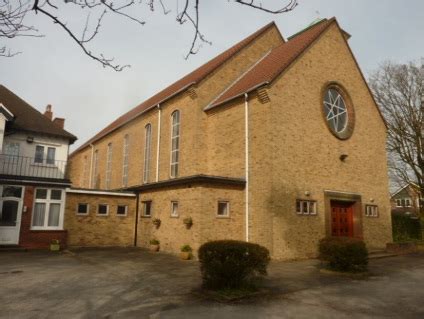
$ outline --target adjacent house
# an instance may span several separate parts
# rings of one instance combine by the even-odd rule
[[[407,184],[400,188],[394,193],[392,194],[391,199],[391,208],[392,214],[401,214],[408,215],[412,217],[418,217],[420,214],[420,210],[423,204],[423,199],[420,198],[420,193],[418,184],[412,183]]]
[[[386,160],[386,126],[348,43],[349,36],[333,17],[316,22],[287,39],[272,22],[115,120],[70,155],[70,175],[74,187],[117,191],[124,190],[135,192],[134,232],[126,232],[137,246],[146,247],[152,238],[160,240],[162,250],[176,253],[183,244],[189,244],[195,249],[204,242],[217,239],[234,239],[255,242],[267,247],[274,258],[285,259],[316,257],[318,240],[329,235],[362,238],[370,249],[384,248],[391,239],[390,201]],[[97,207],[84,215],[78,214],[77,205],[72,205],[66,213],[74,224],[94,224],[93,220],[115,218],[117,211],[105,216],[96,216],[109,208]],[[91,237],[111,236],[105,228],[92,226]]]
[[[66,232],[63,225],[66,195],[65,189],[70,186],[70,181],[66,175],[69,146],[76,140],[75,136],[64,130],[64,118],[53,118],[52,107],[48,105],[44,114],[41,113],[5,87],[0,84],[0,245],[16,245],[27,248],[46,248],[54,238],[60,240],[62,246],[66,245]]]

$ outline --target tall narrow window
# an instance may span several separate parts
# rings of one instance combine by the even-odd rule
[[[81,187],[89,187],[88,182],[88,157],[86,156],[84,156],[83,161],[83,167],[81,179]]]
[[[171,147],[171,170],[170,174],[171,178],[173,178],[178,177],[179,155],[179,147],[180,125],[180,112],[177,110],[172,113],[171,118],[172,116]]]
[[[111,176],[112,170],[112,143],[109,143],[107,147],[107,151],[106,166],[106,176],[105,180],[106,182],[106,189],[110,189]]]
[[[129,138],[128,134],[124,136],[123,153],[123,168],[122,183],[124,187],[126,187],[128,183],[128,171],[129,151]]]
[[[151,124],[147,124],[145,128],[145,140],[144,159],[144,163],[143,182],[145,183],[149,182],[150,168],[151,147]]]
[[[92,188],[98,188],[98,155],[98,151],[97,149],[94,153],[93,162],[93,173],[91,185]]]

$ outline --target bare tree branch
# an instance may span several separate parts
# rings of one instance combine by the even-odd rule
[[[276,9],[272,9],[262,6],[261,2],[257,3],[257,2],[253,0],[247,1],[239,0],[235,0],[235,2],[244,5],[248,6],[252,8],[267,12],[268,13],[275,14],[279,14],[288,12],[294,9],[298,4],[297,0],[293,0],[285,1],[285,5]]]

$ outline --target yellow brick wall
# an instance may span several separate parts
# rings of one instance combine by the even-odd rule
[[[178,253],[182,245],[189,244],[196,251],[202,243],[210,240],[225,239],[233,239],[244,240],[244,193],[243,189],[235,187],[222,187],[203,185],[189,187],[183,186],[170,189],[153,190],[143,192],[140,196],[140,215],[142,215],[142,202],[147,200],[152,202],[152,213],[151,217],[145,217],[141,216],[138,225],[138,246],[148,248],[150,239],[156,239],[160,241],[161,250],[173,253]],[[217,217],[217,206],[219,200],[230,201],[230,214],[228,218]],[[171,217],[171,201],[178,201],[179,209],[179,217]],[[189,230],[184,226],[183,219],[187,217],[191,217],[193,221],[193,225]],[[151,223],[154,218],[159,218],[162,222],[158,229]]]
[[[65,212],[64,227],[68,232],[68,246],[87,247],[118,246],[133,246],[134,242],[135,213],[136,201],[135,196],[129,197],[116,196],[92,194],[83,194],[67,193]],[[77,215],[77,207],[78,203],[89,203],[89,214],[86,216]],[[98,204],[109,204],[109,213],[106,217],[97,215],[97,210]],[[128,205],[127,216],[118,216],[116,213],[118,205]]]

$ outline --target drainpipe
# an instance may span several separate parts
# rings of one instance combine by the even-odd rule
[[[94,145],[90,143],[89,145],[91,148],[91,157],[90,164],[89,181],[89,188],[93,188],[92,181],[92,175],[93,165],[94,149]]]
[[[248,123],[249,119],[248,108],[248,94],[246,93],[244,94],[245,100],[245,177],[246,181],[245,192],[245,212],[246,234],[246,242],[249,242],[249,127]]]
[[[160,147],[160,140],[161,122],[161,111],[160,104],[157,105],[158,111],[158,126],[157,145],[157,155],[156,160],[157,158],[156,165],[156,182],[158,182],[159,178],[159,165]]]

